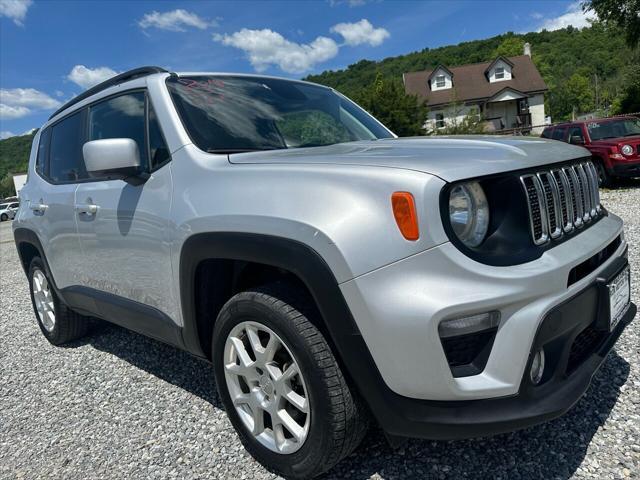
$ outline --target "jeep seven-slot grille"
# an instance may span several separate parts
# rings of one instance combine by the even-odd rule
[[[532,237],[535,245],[541,245],[583,226],[599,216],[602,212],[598,187],[598,174],[592,162],[582,162],[558,168],[522,175],[520,179],[523,186],[528,203],[529,217]]]

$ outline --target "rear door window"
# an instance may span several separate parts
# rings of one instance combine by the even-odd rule
[[[552,136],[553,139],[560,140],[564,140],[565,134],[567,130],[567,127],[558,127],[554,129]]]
[[[71,183],[88,178],[84,163],[82,152],[82,147],[84,143],[84,120],[83,122],[84,111],[80,111],[70,116],[55,124],[51,129],[51,134],[48,177],[53,181],[57,183]]]

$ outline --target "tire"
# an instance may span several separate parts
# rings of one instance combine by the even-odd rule
[[[0,216],[0,221],[7,221],[8,219],[8,218],[7,214],[3,214],[1,215]]]
[[[51,286],[51,281],[43,262],[38,256],[31,261],[28,277],[32,304],[40,329],[49,342],[54,345],[61,345],[83,337],[88,331],[91,319],[73,311],[60,300]],[[39,282],[40,287],[36,286]]]
[[[348,385],[325,338],[310,320],[318,315],[312,300],[307,295],[284,283],[278,283],[239,293],[224,305],[216,321],[213,333],[212,350],[216,382],[226,411],[244,446],[251,455],[269,470],[286,478],[308,479],[327,471],[356,448],[366,433],[369,423],[368,412],[357,395]],[[237,343],[240,337],[255,366],[262,362],[256,353],[262,347],[267,353],[272,337],[283,344],[275,352],[268,371],[261,376],[259,366],[253,381],[239,373],[227,373],[231,368],[243,372],[252,371],[251,366],[243,367],[242,362],[232,360],[238,356]],[[230,392],[237,396],[240,376],[245,380],[240,394],[247,398],[266,399],[268,406],[283,400],[276,409],[276,418],[261,408],[256,409],[265,426],[261,434],[255,435],[249,430],[255,406],[241,401],[235,407]],[[269,390],[269,381],[275,379],[273,364],[279,372],[295,371],[297,366],[300,373],[291,375],[290,387],[307,400],[308,413],[303,413],[287,401],[277,397],[287,388],[275,381]],[[291,430],[281,430],[279,416],[282,408],[294,418],[304,437],[299,442]],[[260,346],[250,347],[248,329],[256,328]],[[285,443],[279,446],[275,432],[280,432],[280,441],[284,433]],[[270,434],[274,442],[267,441]],[[287,431],[291,438],[286,439]]]
[[[601,161],[597,161],[595,162],[597,169],[598,175],[599,187],[604,188],[609,188],[614,186],[614,179],[608,172],[603,162]]]

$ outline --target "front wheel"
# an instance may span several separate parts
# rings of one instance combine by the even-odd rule
[[[0,217],[0,221],[4,221],[8,220],[8,215],[6,214],[1,214]]]
[[[604,163],[600,161],[595,161],[598,173],[598,177],[599,187],[604,188],[608,188],[613,186],[613,178],[607,171]]]
[[[280,283],[259,289],[239,293],[229,300],[218,315],[213,334],[213,356],[216,382],[228,415],[246,449],[267,468],[284,477],[300,479],[313,477],[329,469],[356,448],[366,433],[368,422],[365,410],[347,384],[325,338],[309,319],[316,314],[313,302],[303,295],[292,295],[292,288]]]

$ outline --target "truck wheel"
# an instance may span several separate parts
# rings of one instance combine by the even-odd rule
[[[32,304],[40,329],[49,342],[55,345],[64,344],[84,336],[88,330],[90,319],[75,312],[62,303],[58,298],[52,286],[43,263],[39,257],[35,257],[31,262],[28,275]]]
[[[613,186],[613,178],[607,171],[604,163],[600,161],[595,162],[597,168],[598,174],[599,187],[604,188],[609,188]]]
[[[7,214],[3,214],[1,215],[0,216],[0,221],[4,221],[8,220],[8,218]]]
[[[228,415],[243,444],[250,454],[271,471],[288,478],[303,479],[311,478],[329,469],[354,450],[363,438],[368,428],[368,414],[356,394],[348,386],[325,338],[309,319],[319,314],[309,297],[295,292],[294,287],[277,283],[264,287],[239,293],[230,299],[222,309],[214,326],[212,350],[216,382]]]

